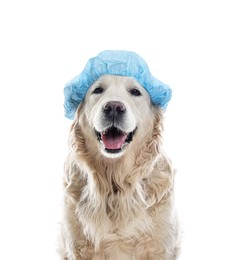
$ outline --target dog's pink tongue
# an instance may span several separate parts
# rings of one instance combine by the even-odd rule
[[[127,134],[123,134],[116,136],[108,135],[110,136],[102,134],[102,140],[106,149],[121,149],[123,145],[124,144],[127,137]]]

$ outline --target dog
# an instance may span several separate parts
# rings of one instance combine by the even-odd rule
[[[178,258],[179,246],[179,227],[177,215],[174,204],[174,171],[170,160],[162,150],[163,110],[159,107],[154,106],[147,91],[142,87],[140,83],[131,77],[114,75],[103,75],[90,86],[83,101],[79,104],[70,132],[69,144],[71,149],[65,163],[64,188],[64,216],[62,224],[60,243],[60,251],[61,259],[68,260],[92,259],[97,260],[111,259],[116,260],[174,260]]]

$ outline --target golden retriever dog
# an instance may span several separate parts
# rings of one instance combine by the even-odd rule
[[[78,260],[83,259],[104,260],[174,260],[178,258],[179,238],[178,223],[174,203],[173,191],[174,183],[174,172],[170,161],[162,150],[161,139],[163,120],[163,111],[152,104],[148,93],[135,79],[126,76],[104,75],[96,81],[89,88],[83,101],[78,106],[70,134],[70,145],[71,151],[65,163],[65,169],[64,186],[65,190],[64,215],[62,226],[60,251],[61,259],[68,260]]]

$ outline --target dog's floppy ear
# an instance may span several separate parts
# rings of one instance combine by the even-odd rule
[[[76,121],[80,116],[80,114],[81,116],[84,111],[85,103],[85,99],[83,99],[78,106],[75,113],[76,117]]]
[[[77,152],[79,149],[83,150],[85,145],[84,140],[84,138],[82,132],[82,127],[77,117],[74,121],[72,125],[71,126],[70,130],[69,145],[71,149]],[[80,106],[79,109],[80,111]],[[79,113],[80,115],[80,112]]]
[[[164,110],[161,108],[157,106],[154,106],[153,108],[154,118],[154,122],[153,133],[154,139],[159,138],[160,140],[161,141],[163,129],[164,129],[163,126],[164,114]]]

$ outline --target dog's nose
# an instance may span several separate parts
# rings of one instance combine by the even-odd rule
[[[123,103],[116,101],[112,101],[107,103],[106,103],[103,109],[103,113],[104,113],[108,116],[114,116],[114,117],[125,113],[126,111],[126,109]]]

